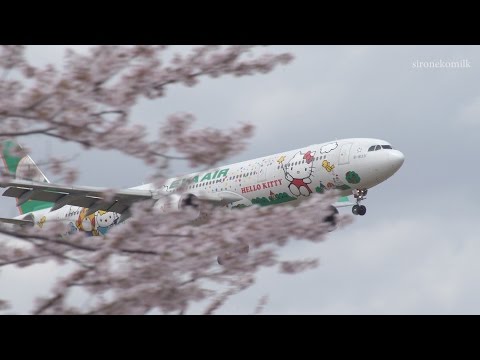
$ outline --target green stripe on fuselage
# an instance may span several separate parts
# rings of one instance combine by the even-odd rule
[[[29,212],[41,210],[53,207],[53,203],[40,201],[34,200],[30,200],[20,206],[22,214],[28,213]]]

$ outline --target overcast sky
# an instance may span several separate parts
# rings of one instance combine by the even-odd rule
[[[352,137],[370,137],[384,139],[406,155],[405,163],[396,175],[368,192],[367,216],[355,218],[355,222],[344,229],[332,232],[324,243],[312,245],[306,242],[293,242],[281,251],[284,258],[319,257],[321,265],[317,269],[293,276],[281,275],[271,270],[262,271],[253,287],[231,299],[219,313],[238,314],[251,313],[260,297],[268,293],[269,301],[263,313],[270,314],[422,314],[480,313],[480,245],[476,231],[479,169],[478,164],[480,127],[480,48],[476,46],[272,46],[271,51],[289,51],[295,55],[294,62],[269,74],[243,78],[205,79],[195,88],[174,87],[168,90],[166,99],[140,103],[134,111],[134,120],[155,129],[170,112],[185,111],[195,114],[202,126],[230,128],[244,120],[256,124],[256,133],[247,150],[231,159],[230,163],[337,139]],[[87,151],[49,139],[36,137],[24,140],[33,151],[32,157],[38,161],[50,155],[79,156],[73,161],[81,173],[77,184],[118,188],[135,186],[148,179],[149,171],[141,162],[110,152]],[[27,311],[32,294],[47,287],[55,273],[54,266],[44,265],[31,270],[4,269],[0,274],[0,297],[10,298],[17,311]],[[63,47],[38,46],[29,49],[28,56],[38,64],[61,60]],[[417,61],[463,61],[470,66],[462,68],[419,68]],[[0,216],[16,216],[14,201],[2,198]],[[178,165],[172,175],[188,172],[186,166]],[[190,313],[199,311],[195,306]]]

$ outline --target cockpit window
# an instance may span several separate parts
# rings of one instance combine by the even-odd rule
[[[386,149],[393,149],[391,145],[375,145],[371,146],[368,150],[369,152],[372,151],[377,151],[383,149],[381,148]]]

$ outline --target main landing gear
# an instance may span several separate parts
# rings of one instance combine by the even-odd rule
[[[366,207],[362,205],[360,205],[360,202],[365,199],[366,199],[366,195],[368,191],[367,189],[356,189],[352,191],[357,204],[352,207],[352,212],[354,215],[358,215],[363,216],[366,214]]]

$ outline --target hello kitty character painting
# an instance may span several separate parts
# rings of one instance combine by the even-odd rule
[[[96,229],[95,218],[94,214],[89,215],[87,216],[86,214],[88,210],[87,208],[83,208],[80,213],[78,218],[76,221],[76,226],[79,231],[84,231],[87,235],[88,236],[98,236],[98,233]]]
[[[100,210],[95,213],[95,221],[97,225],[97,230],[100,234],[105,235],[112,226],[116,224],[118,219],[118,215],[116,213],[108,212],[101,210]]]
[[[315,151],[308,151],[304,153],[300,151],[294,155],[290,161],[283,166],[286,180],[290,182],[289,189],[294,196],[309,196],[312,192],[308,184],[312,183],[311,177],[314,169],[313,162],[315,158]]]

